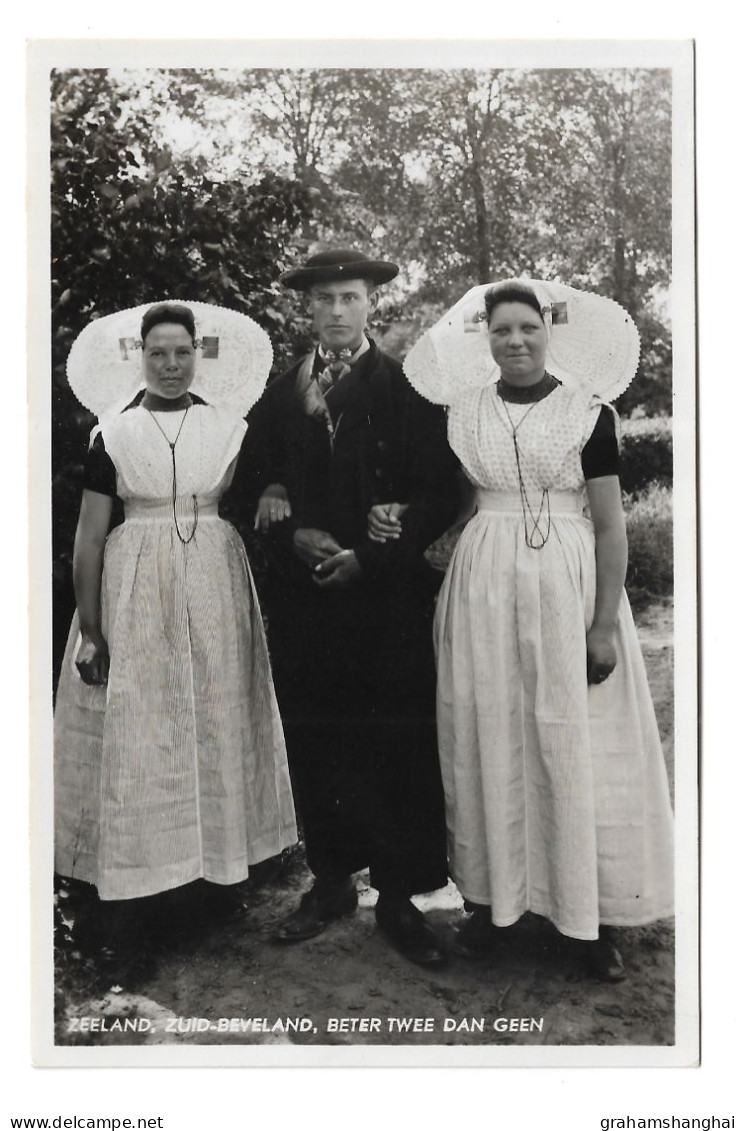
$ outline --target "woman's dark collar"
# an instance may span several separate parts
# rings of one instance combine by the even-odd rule
[[[150,407],[156,411],[174,411],[183,410],[187,403],[179,401],[175,407],[173,402],[168,403],[167,398],[156,398],[158,402],[155,406],[151,403]],[[126,407],[123,411],[140,406],[147,392],[145,389],[141,389],[132,401]],[[187,394],[190,405],[205,405],[208,403],[198,395],[190,392]]]
[[[497,395],[503,400],[509,403],[522,404],[534,403],[543,399],[562,383],[546,371],[543,376],[538,382],[526,387],[512,385],[499,379],[496,386]]]

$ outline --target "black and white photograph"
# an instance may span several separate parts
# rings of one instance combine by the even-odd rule
[[[35,1061],[60,1066],[692,1067],[699,1060],[696,589],[696,416],[693,43],[684,41],[278,44],[138,41],[31,43],[29,147],[34,378],[28,403],[40,437],[31,457],[35,605],[31,605]]]

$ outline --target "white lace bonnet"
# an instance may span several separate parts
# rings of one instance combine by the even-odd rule
[[[121,311],[93,320],[75,339],[67,361],[67,374],[70,387],[82,405],[100,418],[122,411],[144,385],[140,328],[144,313],[161,302],[188,307],[194,315],[197,339],[196,373],[190,390],[210,404],[229,408],[242,418],[259,398],[265,386],[273,360],[273,351],[268,334],[248,316],[221,306],[183,300],[166,299]]]
[[[584,292],[561,283],[524,279],[513,279],[473,287],[436,323],[419,338],[404,360],[404,370],[413,387],[431,402],[450,406],[465,391],[486,386],[499,380],[500,371],[490,353],[484,297],[492,288],[512,286],[533,291],[539,302],[549,334],[546,362],[547,370],[564,384],[573,388],[584,386],[606,401],[615,399],[628,387],[636,373],[640,350],[639,333],[629,314],[615,301],[591,292]]]

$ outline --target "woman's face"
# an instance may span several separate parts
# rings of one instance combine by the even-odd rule
[[[502,302],[492,309],[488,326],[490,349],[494,359],[500,368],[503,379],[513,384],[528,385],[540,380],[545,371],[545,363],[548,340],[547,330],[541,317],[531,306],[521,302]]]
[[[177,399],[186,393],[193,381],[195,369],[195,350],[191,336],[184,326],[174,323],[160,323],[151,329],[143,343],[143,364],[145,384],[151,393],[167,399]]]

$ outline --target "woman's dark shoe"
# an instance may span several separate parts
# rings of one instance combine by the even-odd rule
[[[154,975],[156,968],[151,935],[143,907],[145,900],[133,899],[124,901],[100,901],[90,909],[89,913],[76,919],[73,929],[73,940],[87,958],[92,960],[98,976],[104,984],[118,983],[129,988],[146,981]]]
[[[282,942],[298,942],[318,936],[332,921],[354,913],[358,902],[357,890],[352,879],[348,878],[340,883],[330,884],[316,881],[311,889],[302,896],[299,907],[284,920],[274,935],[275,940]]]
[[[200,909],[208,924],[212,922],[221,925],[228,925],[232,923],[242,921],[248,915],[250,908],[246,898],[243,884],[221,885],[205,882],[204,887],[200,892]]]
[[[374,911],[378,926],[391,945],[410,961],[423,966],[441,966],[447,963],[448,955],[441,945],[435,933],[427,923],[421,912],[407,899],[390,900],[380,898]]]
[[[599,981],[612,982],[620,982],[625,979],[626,973],[623,960],[610,935],[601,928],[598,940],[591,941],[584,943],[584,951],[585,963],[590,973]]]
[[[451,948],[454,953],[470,960],[477,960],[489,957],[496,949],[499,939],[499,929],[491,921],[491,907],[471,904],[474,909],[461,924],[457,927]]]
[[[148,935],[147,924],[143,915],[143,899],[98,901],[75,918],[72,930],[73,942],[87,956],[108,958],[121,952],[128,953],[137,948]]]

